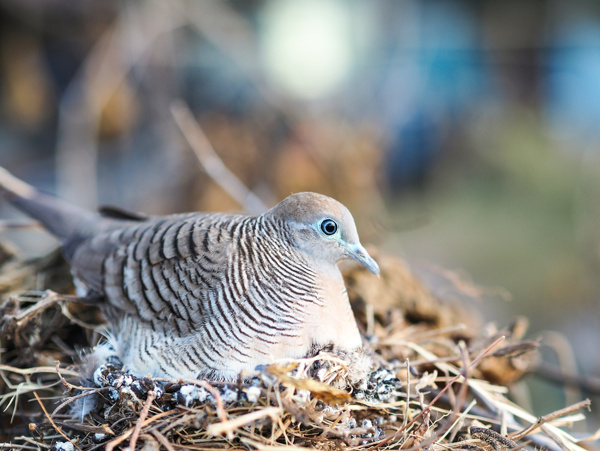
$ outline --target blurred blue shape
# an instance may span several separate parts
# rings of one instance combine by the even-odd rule
[[[426,82],[422,85],[422,103],[429,106],[433,113],[441,110],[445,116],[457,113],[461,114],[470,106],[481,101],[479,97],[483,90],[483,64],[481,56],[478,19],[473,16],[473,11],[458,3],[446,2],[430,2],[424,4],[422,16],[421,35],[422,46],[417,55],[419,59]]]
[[[600,23],[589,16],[581,17],[567,21],[563,21],[562,26],[555,35],[550,38],[550,49],[547,55],[547,93],[547,118],[553,129],[568,139],[576,139],[581,144],[596,143],[600,132]]]
[[[417,20],[413,43],[401,43],[410,50],[401,53],[401,59],[397,57],[391,67],[383,96],[385,121],[392,137],[389,150],[388,171],[392,188],[397,189],[419,186],[425,181],[442,147],[446,130],[457,128],[467,111],[485,100],[486,74],[479,44],[477,19],[473,16],[473,12],[460,3],[446,2],[417,3],[417,14],[410,19]]]

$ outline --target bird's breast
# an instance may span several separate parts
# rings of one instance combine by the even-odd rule
[[[305,325],[306,337],[313,345],[321,346],[334,345],[334,347],[351,351],[360,348],[362,344],[360,334],[350,304],[342,275],[336,267],[336,271],[332,273],[323,273],[318,275],[316,282],[323,301],[320,305],[314,305],[309,308]]]

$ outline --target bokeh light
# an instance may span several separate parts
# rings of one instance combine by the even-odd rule
[[[288,94],[303,99],[315,99],[334,92],[348,76],[352,68],[352,56],[350,19],[345,2],[337,0],[309,0],[300,2],[292,0],[273,0],[266,3],[261,19],[262,24],[261,41],[267,71],[269,76],[278,87]]]

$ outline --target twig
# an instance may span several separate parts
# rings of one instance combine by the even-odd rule
[[[452,417],[457,417],[455,422],[448,430],[448,432],[456,425],[460,423],[461,421],[471,408],[476,404],[474,400],[465,411],[462,407],[466,401],[468,385],[467,381],[469,377],[470,364],[469,359],[469,353],[465,344],[464,341],[459,341],[459,349],[463,360],[464,376],[465,380],[461,386],[458,397],[454,406],[453,407]],[[459,429],[455,429],[451,435],[450,442],[454,441],[454,438]],[[443,438],[448,434],[446,433],[442,438]],[[462,411],[462,415],[458,414]]]
[[[17,327],[20,327],[27,318],[35,314],[48,308],[53,305],[60,303],[62,300],[61,296],[57,293],[50,290],[46,290],[41,298],[30,307],[24,310],[15,316],[16,322]]]
[[[61,313],[68,319],[72,322],[78,325],[84,329],[88,329],[96,332],[101,331],[106,327],[103,324],[97,325],[87,323],[75,317],[69,310],[66,304],[61,304]],[[94,298],[81,298],[85,302],[89,302],[89,300]]]
[[[39,221],[31,220],[0,220],[0,231],[6,230],[19,229],[26,229],[30,228],[35,229],[41,229],[41,224]]]
[[[132,428],[127,431],[118,437],[112,440],[108,443],[106,445],[105,451],[112,451],[113,449],[132,435],[134,429]]]
[[[241,442],[255,449],[265,451],[310,451],[315,449],[311,448],[302,447],[296,444],[290,445],[268,446],[261,442],[247,438],[242,438]]]
[[[528,446],[533,442],[531,441],[526,441],[521,444],[515,447],[510,449],[510,451],[518,451]]]
[[[486,287],[476,284],[472,280],[468,280],[467,276],[459,271],[447,269],[430,263],[421,265],[425,268],[440,276],[450,283],[451,286],[457,293],[473,299],[482,299],[486,296],[497,296],[506,301],[510,300],[512,296],[509,291],[504,288],[498,287]]]
[[[442,335],[447,335],[463,331],[467,329],[466,325],[462,323],[442,328],[423,331],[418,331],[409,335],[405,338],[410,338],[413,342],[418,342],[435,337]]]
[[[221,397],[219,392],[207,382],[206,383],[206,388],[212,395],[215,399],[216,404],[217,408],[217,413],[221,421],[227,421],[227,417],[225,412],[225,408]]]
[[[69,423],[56,421],[55,424],[59,426],[76,431],[88,433],[99,433],[111,435],[116,435],[114,431],[107,424],[103,424],[99,426],[93,426],[82,424]],[[42,424],[38,426],[43,426]]]
[[[562,373],[566,373],[577,368],[577,363],[575,357],[575,353],[571,344],[563,334],[551,331],[547,331],[543,333],[544,339],[544,346],[552,350],[555,354],[557,361]],[[566,384],[563,388],[565,396],[565,404],[571,404],[582,398],[579,385],[573,384],[574,385]]]
[[[72,384],[71,384],[65,380],[60,371],[60,362],[59,360],[55,360],[56,370],[56,372],[61,381],[65,386],[70,393],[72,391],[71,390],[79,388],[80,389],[84,387],[78,387]]]
[[[207,433],[212,436],[218,436],[226,433],[229,435],[238,428],[245,426],[268,416],[273,420],[275,419],[280,412],[280,408],[276,407],[270,407],[242,415],[232,420],[228,420],[210,425],[207,429]]]
[[[540,427],[545,423],[553,420],[559,417],[569,414],[573,412],[590,406],[591,402],[588,398],[585,400],[577,403],[546,415],[539,417],[537,421],[521,431],[510,434],[509,435],[512,439],[516,441],[527,435],[531,433]]]
[[[216,153],[201,128],[184,102],[180,100],[171,104],[171,112],[176,123],[201,164],[208,175],[228,193],[231,197],[252,214],[260,214],[267,210],[266,205],[235,176],[225,165]]]
[[[572,451],[569,447],[564,444],[560,437],[555,434],[552,430],[545,425],[542,425],[541,428],[546,435],[558,446],[559,446],[562,451]]]
[[[111,451],[118,445],[124,441],[132,435],[134,431],[134,428],[131,428],[120,436],[116,438],[107,444],[106,445],[105,451]],[[151,417],[140,423],[141,423],[140,429],[146,426],[151,423],[156,421],[166,416],[173,415],[177,412],[173,411],[165,411],[167,412],[162,412]],[[113,427],[115,427],[116,423],[113,423]]]
[[[46,417],[55,430],[69,442],[74,446],[80,451],[82,451],[77,444],[76,444],[63,432],[61,427],[56,425],[55,423],[48,413],[45,407],[40,398],[37,394],[38,393],[34,391],[33,393],[36,399],[44,413]]]
[[[550,365],[541,363],[532,371],[535,375],[551,382],[555,382],[567,385],[575,385],[589,394],[598,395],[600,394],[600,378],[589,377],[573,374],[564,373],[559,369]]]
[[[167,449],[167,451],[175,451],[175,449],[168,440],[165,436],[158,431],[157,430],[153,430],[149,432],[156,438],[159,443]]]
[[[21,445],[10,443],[0,443],[0,449],[19,449],[38,450],[41,448],[48,449],[52,448],[49,445],[36,441],[29,437],[22,436],[20,437],[16,437],[17,439],[22,440],[27,443],[30,443],[34,446]]]
[[[409,413],[411,398],[410,388],[411,386],[411,364],[408,358],[406,360],[406,402],[404,407],[403,416],[403,423],[400,429],[406,431],[406,427],[408,423],[409,419]]]
[[[295,404],[272,392],[267,395],[269,400],[275,404],[277,404],[292,416],[296,421],[300,423],[304,426],[308,426],[310,424],[309,420],[313,421],[317,424],[321,424],[319,420],[317,419],[306,410],[308,409],[302,409],[298,408]]]
[[[589,436],[579,440],[577,443],[580,444],[590,443],[595,441],[600,440],[600,429],[597,429],[595,433],[594,433]]]
[[[227,417],[225,413],[225,409],[219,392],[209,383],[205,380],[201,380],[188,378],[184,378],[180,379],[177,379],[183,383],[188,383],[196,385],[205,388],[212,395],[215,400],[216,405],[217,409],[217,413],[221,421],[228,421]],[[161,380],[160,378],[156,378],[156,380]]]
[[[29,375],[41,373],[47,373],[56,374],[56,367],[36,367],[32,368],[24,369],[13,367],[8,365],[0,364],[0,371],[5,371],[27,376]],[[63,374],[64,373],[70,376],[79,376],[79,372],[68,370],[63,370]]]
[[[135,451],[135,446],[141,432],[142,427],[145,420],[148,415],[152,402],[157,398],[156,394],[154,390],[150,390],[147,395],[147,398],[138,420],[132,434],[130,442],[128,447],[123,450],[126,451]]]

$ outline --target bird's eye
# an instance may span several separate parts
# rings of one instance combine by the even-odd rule
[[[335,234],[338,228],[337,223],[331,219],[325,219],[321,224],[321,228],[323,232],[327,235],[331,235]]]

